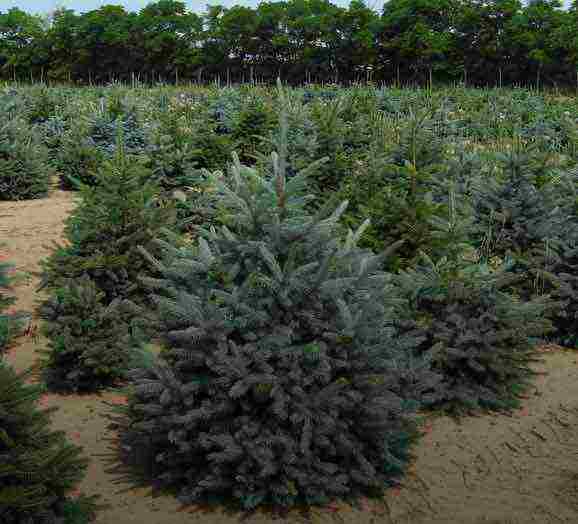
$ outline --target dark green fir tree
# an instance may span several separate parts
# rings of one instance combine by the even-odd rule
[[[51,175],[53,170],[49,163],[48,151],[41,142],[39,136],[21,119],[8,119],[5,114],[0,114],[0,201],[21,200],[35,199],[45,197],[48,193]]]
[[[89,460],[79,457],[82,449],[66,441],[64,433],[51,430],[49,426],[50,415],[59,408],[40,410],[36,403],[44,391],[44,386],[24,384],[32,369],[18,375],[2,357],[12,338],[23,326],[24,314],[7,313],[6,308],[14,303],[14,298],[2,292],[10,286],[12,279],[7,270],[11,267],[4,261],[0,265],[0,523],[5,524],[75,524],[64,518],[67,513],[81,515],[87,519],[93,516],[97,507],[95,503],[97,497],[87,497],[83,495],[73,500],[65,497],[84,476]]]
[[[17,300],[12,293],[8,293],[12,289],[13,279],[11,273],[14,268],[10,263],[0,258],[0,360],[8,348],[13,338],[23,328],[23,313],[17,314],[7,311]]]
[[[105,295],[105,302],[109,303],[116,298],[134,298],[139,292],[137,278],[146,268],[146,262],[138,250],[139,245],[149,247],[151,240],[156,237],[161,229],[175,227],[176,213],[174,205],[159,198],[160,188],[151,181],[151,174],[145,165],[124,154],[122,133],[119,132],[114,160],[105,163],[105,168],[97,172],[98,185],[94,186],[82,186],[81,193],[82,200],[68,219],[65,230],[67,245],[56,245],[53,254],[44,262],[41,287],[58,288],[65,282],[88,275]]]
[[[52,291],[51,295],[41,306],[42,330],[48,341],[47,348],[38,352],[46,357],[40,361],[43,379],[50,391],[62,392],[87,393],[114,386],[119,380],[123,380],[131,358],[131,350],[139,346],[147,338],[131,325],[131,311],[123,309],[123,302],[118,299],[106,304],[104,295],[89,277],[85,276]]]
[[[430,354],[434,370],[443,376],[442,396],[431,406],[442,407],[455,414],[471,409],[510,409],[519,405],[518,394],[524,392],[535,374],[529,365],[536,360],[536,341],[552,329],[551,322],[545,318],[548,311],[556,307],[555,303],[545,296],[522,302],[505,291],[522,280],[524,276],[510,271],[506,263],[494,269],[473,250],[469,242],[473,219],[471,211],[465,203],[457,207],[455,195],[450,191],[448,218],[435,217],[432,221],[435,236],[443,240],[448,247],[445,255],[434,260],[423,252],[421,264],[416,267],[402,271],[396,278],[404,291],[403,296],[409,300],[410,309],[402,325],[420,329],[419,333],[425,336],[419,355]]]
[[[503,176],[499,178],[488,177],[476,180],[473,185],[472,200],[475,212],[475,220],[471,233],[479,252],[486,261],[494,257],[509,263],[510,270],[525,277],[509,289],[525,301],[553,289],[555,278],[550,270],[563,244],[570,217],[559,187],[550,182],[537,183],[532,154],[524,152],[522,145],[518,145],[509,152],[497,156],[503,168]]]
[[[41,410],[36,405],[45,388],[41,385],[27,385],[24,381],[32,370],[19,374],[0,359],[0,521],[4,524],[74,524],[65,518],[65,514],[80,513],[87,520],[95,516],[96,510],[103,507],[96,504],[97,496],[88,497],[83,495],[74,500],[65,497],[84,477],[89,460],[81,457],[82,448],[67,442],[64,432],[51,430],[50,425],[50,416],[58,407]]]

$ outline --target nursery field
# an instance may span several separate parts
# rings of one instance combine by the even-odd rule
[[[417,448],[408,474],[399,487],[387,491],[383,503],[369,502],[360,510],[342,503],[318,510],[309,520],[298,509],[277,520],[289,522],[339,522],[421,524],[487,523],[510,524],[575,522],[578,518],[578,352],[546,344],[539,353],[542,361],[533,368],[541,374],[524,399],[521,407],[508,415],[487,414],[470,418],[459,423],[450,417],[430,415],[424,428],[425,436]],[[241,514],[229,513],[220,508],[192,507],[183,510],[172,496],[152,497],[150,488],[135,487],[129,482],[120,482],[117,474],[105,472],[110,467],[103,458],[115,444],[115,431],[107,428],[107,422],[101,415],[109,411],[103,401],[123,403],[124,397],[112,390],[96,395],[66,395],[46,393],[39,399],[42,407],[59,406],[52,418],[54,429],[65,431],[70,441],[82,446],[90,461],[87,473],[79,488],[88,494],[99,494],[111,508],[100,512],[95,524],[120,524],[136,522],[144,524],[180,524],[194,521],[210,524],[238,522]],[[1,232],[6,243],[3,253],[15,263],[18,270],[30,273],[38,271],[38,261],[47,254],[44,245],[61,238],[63,222],[73,205],[73,193],[56,191],[48,199],[0,204]],[[20,337],[5,359],[17,370],[22,372],[37,361],[37,348],[45,345],[43,337],[36,343],[29,337]],[[18,309],[32,311],[36,297],[36,278],[15,288]],[[250,517],[247,522],[269,522],[271,513],[263,511]]]
[[[1,524],[217,523],[247,521],[469,524],[578,523],[578,204],[578,101],[520,90],[397,91],[360,88],[346,90],[262,88],[137,90],[114,86],[88,89],[12,87],[0,92],[0,459],[0,513]],[[34,412],[57,407],[43,423]],[[375,256],[393,244],[397,248],[385,258]],[[19,383],[10,374],[27,372]]]

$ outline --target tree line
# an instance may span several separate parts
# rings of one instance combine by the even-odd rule
[[[149,83],[193,81],[203,83],[217,80],[228,83],[270,82],[279,77],[290,84],[331,83],[344,84],[367,81],[402,84],[447,83],[462,82],[468,86],[530,85],[578,88],[578,0],[564,11],[561,0],[535,0],[524,6],[519,0],[390,0],[379,14],[361,0],[352,0],[347,8],[337,6],[326,0],[293,0],[261,3],[257,8],[208,6],[203,14],[189,12],[185,4],[175,0],[159,0],[134,13],[119,6],[108,5],[80,14],[62,7],[47,16],[33,15],[16,8],[0,13],[0,78],[5,80],[46,81],[101,84],[112,81]]]

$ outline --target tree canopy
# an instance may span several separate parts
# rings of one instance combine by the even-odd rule
[[[188,11],[185,3],[177,0],[159,0],[136,12],[127,12],[123,7],[110,5],[80,14],[63,7],[44,18],[13,8],[0,14],[0,79],[27,79],[103,83],[112,79],[127,81],[135,77],[148,82],[173,82],[181,79],[214,80],[217,76],[231,82],[272,81],[278,76],[290,83],[317,82],[394,81],[423,83],[433,79],[439,82],[463,81],[469,85],[530,85],[575,86],[578,81],[578,0],[564,11],[560,0],[533,0],[524,7],[519,0],[389,0],[380,14],[371,9],[364,0],[352,0],[347,8],[336,6],[328,0],[292,0],[260,3],[256,8],[210,5],[202,16]]]

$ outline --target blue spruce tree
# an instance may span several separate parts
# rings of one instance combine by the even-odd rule
[[[315,217],[306,213],[306,173],[285,180],[285,155],[272,153],[273,176],[264,176],[234,159],[230,180],[213,177],[221,196],[221,227],[205,230],[195,246],[175,247],[165,240],[159,242],[163,257],[146,255],[162,277],[142,279],[151,290],[156,309],[146,322],[155,323],[165,347],[159,358],[130,371],[129,405],[114,409],[125,417],[121,433],[126,462],[137,455],[150,466],[147,472],[157,487],[178,489],[178,500],[184,504],[231,499],[247,510],[266,503],[288,507],[298,504],[323,504],[337,498],[354,498],[363,494],[375,494],[396,483],[403,474],[416,433],[415,412],[425,394],[434,395],[440,378],[430,371],[429,361],[412,357],[421,339],[410,331],[401,336],[393,325],[400,299],[390,281],[392,276],[378,269],[395,246],[380,255],[356,247],[367,222],[343,240],[337,236],[339,218],[348,204],[344,202],[330,215],[323,209]]]

